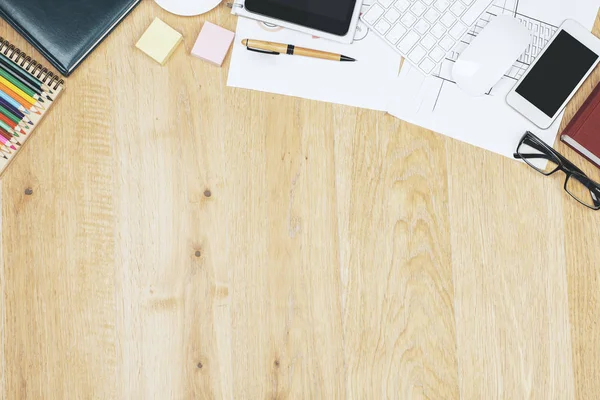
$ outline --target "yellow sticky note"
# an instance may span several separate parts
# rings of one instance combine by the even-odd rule
[[[162,65],[164,64],[182,41],[182,35],[158,18],[155,18],[154,20],[136,44],[136,47]]]

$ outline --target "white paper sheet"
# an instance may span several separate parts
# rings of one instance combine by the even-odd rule
[[[450,71],[454,61],[446,60],[436,77],[426,78],[415,69],[406,64],[394,86],[394,92],[388,110],[392,115],[451,137],[506,156],[511,158],[521,136],[528,130],[534,133],[552,146],[563,115],[548,130],[541,130],[508,106],[505,101],[506,95],[527,68],[530,61],[524,56],[507,74],[508,75],[485,96],[476,98],[467,96],[452,82]],[[526,20],[541,29],[553,32],[567,18],[575,19],[588,28],[592,29],[599,5],[599,0],[498,0],[476,29],[477,34],[491,15],[508,14]],[[452,54],[449,58],[455,59],[459,54]]]
[[[228,79],[228,86],[244,88],[378,110],[386,110],[389,103],[390,87],[397,78],[401,57],[360,23],[354,43],[350,45],[342,44],[281,28],[244,18],[239,18],[236,32],[236,36]],[[249,51],[240,43],[245,38],[277,42],[342,54],[357,59],[357,62],[337,62],[296,56],[278,55],[267,55]]]

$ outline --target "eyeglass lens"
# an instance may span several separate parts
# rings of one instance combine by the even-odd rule
[[[554,171],[558,168],[558,160],[544,148],[529,138],[525,138],[520,144],[517,150],[517,152],[525,162],[535,169],[539,172],[546,175]]]
[[[565,184],[565,188],[568,193],[583,204],[591,208],[596,208],[600,207],[600,187],[588,178],[579,174],[572,174],[569,175]]]

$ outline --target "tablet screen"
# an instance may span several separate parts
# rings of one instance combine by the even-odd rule
[[[356,0],[245,0],[245,6],[249,11],[273,18],[282,20],[314,29],[337,35],[344,35],[348,33],[352,18]]]

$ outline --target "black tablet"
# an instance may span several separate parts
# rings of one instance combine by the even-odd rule
[[[357,0],[245,0],[245,6],[248,11],[321,31],[336,35],[343,36],[348,33],[352,20],[354,10]]]

